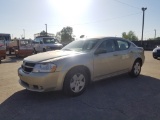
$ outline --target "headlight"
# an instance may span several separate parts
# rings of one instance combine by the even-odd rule
[[[55,72],[55,71],[57,67],[55,64],[51,63],[39,63],[41,64],[36,64],[34,67],[33,72]]]
[[[157,52],[157,49],[154,49],[153,52]]]

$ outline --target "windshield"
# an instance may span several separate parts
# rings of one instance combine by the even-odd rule
[[[0,37],[0,46],[1,46],[5,45],[5,41],[4,37]]]
[[[6,45],[5,44],[5,40],[1,40],[0,38],[0,46]]]
[[[44,45],[45,44],[53,44],[58,42],[53,38],[43,38]]]
[[[69,44],[62,49],[63,50],[68,50],[81,51],[89,51],[97,44],[98,40],[77,40],[79,41],[74,41]]]
[[[0,40],[4,40],[9,41],[10,39],[10,35],[1,35],[0,33]]]

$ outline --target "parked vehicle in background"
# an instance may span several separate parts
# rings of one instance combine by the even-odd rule
[[[60,50],[46,52],[30,56],[24,59],[22,66],[18,70],[18,74],[20,79],[19,83],[28,90],[41,92],[55,90],[63,90],[65,94],[73,96],[82,94],[85,90],[87,86],[90,81],[97,81],[106,78],[119,75],[121,74],[128,73],[133,77],[139,76],[143,64],[145,59],[144,52],[143,48],[137,46],[133,43],[131,41],[120,38],[112,37],[106,37],[102,38],[97,38],[82,40],[77,40],[70,43]]]
[[[20,39],[22,40],[17,40],[15,41],[17,45],[17,46],[14,51],[15,51],[16,58],[17,57],[21,57],[19,56],[24,57],[34,54],[33,53],[33,46],[32,42],[34,42],[30,39]]]
[[[34,48],[34,53],[41,52],[43,52],[48,51],[61,49],[61,48],[64,46],[57,41],[59,40],[56,40],[52,34],[47,33],[43,35],[41,34],[36,34],[35,36],[33,50]]]
[[[156,46],[158,47],[154,48],[152,54],[154,59],[158,59],[159,56],[160,58],[160,46]]]
[[[9,50],[9,43],[11,40],[10,34],[0,33],[0,39],[4,40],[6,48],[6,50]]]
[[[0,36],[0,62],[1,64],[1,60],[6,58],[6,47],[4,38],[1,38]]]

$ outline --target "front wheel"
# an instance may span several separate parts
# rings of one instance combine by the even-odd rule
[[[47,49],[43,48],[43,52],[46,52],[46,50]]]
[[[133,65],[132,68],[132,69],[129,74],[131,77],[135,77],[139,76],[139,75],[141,71],[141,62],[138,60],[136,60]]]
[[[64,83],[63,90],[66,95],[72,96],[76,96],[82,94],[85,90],[89,80],[88,76],[85,71],[86,70],[84,70],[80,68],[76,68],[78,69],[74,69],[70,71],[69,72],[66,76]]]

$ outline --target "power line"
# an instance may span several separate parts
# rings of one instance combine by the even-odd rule
[[[141,14],[141,12],[137,12],[139,13],[135,13],[123,16],[111,18],[107,19],[94,21],[90,22],[83,23],[73,24],[67,25],[69,26],[73,26],[82,25],[91,24],[104,22],[112,20],[114,20],[127,17],[135,15]],[[64,25],[49,25],[49,27],[54,26],[66,26]]]
[[[115,1],[125,5],[129,6],[133,8],[140,9],[139,7],[136,7],[127,3],[117,0],[113,0]]]

